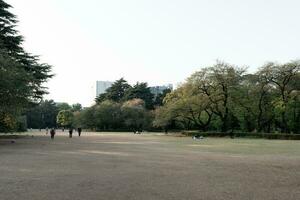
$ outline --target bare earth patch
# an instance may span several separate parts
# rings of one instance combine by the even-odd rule
[[[59,132],[53,141],[43,133],[27,133],[35,136],[17,139],[14,144],[7,141],[0,141],[0,200],[87,200],[112,199],[145,200],[168,199],[222,200],[243,199],[268,200],[295,200],[300,199],[300,141],[285,141],[238,139],[216,139],[206,138],[200,141],[195,141],[190,138],[165,136],[154,134],[134,135],[130,133],[83,133],[81,137],[77,137],[76,132],[72,138],[67,138],[67,132]]]

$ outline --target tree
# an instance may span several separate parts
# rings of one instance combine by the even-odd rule
[[[166,107],[168,106],[159,106],[161,107],[157,107],[154,112],[155,117],[153,121],[153,126],[159,128],[164,128],[162,129],[166,132],[164,133],[168,133],[168,131],[171,126],[173,121],[174,121],[174,117],[172,115],[173,113]]]
[[[5,125],[9,121],[15,121],[28,105],[39,102],[44,94],[46,93],[46,88],[41,85],[54,75],[50,75],[51,65],[40,63],[39,58],[26,52],[22,46],[23,38],[15,29],[16,23],[17,23],[16,16],[9,12],[10,5],[1,0],[0,1],[0,77],[1,92],[0,97],[0,129],[2,132],[2,127],[9,127]]]
[[[132,99],[124,103],[121,108],[124,121],[126,127],[131,129],[135,132],[136,131],[141,131],[150,127],[151,125],[151,116],[149,112],[145,109],[145,102],[141,99]]]
[[[280,115],[280,121],[276,124],[280,127],[282,132],[290,132],[287,119],[287,107],[291,98],[291,96],[292,92],[296,90],[290,83],[296,76],[299,72],[300,68],[300,61],[295,61],[293,62],[287,63],[282,65],[274,63],[269,63],[264,66],[260,71],[260,73],[272,87],[276,88],[278,98],[277,98],[275,107]]]
[[[72,105],[72,109],[70,109],[74,112],[81,111],[82,109],[82,105],[79,103],[74,104]]]
[[[256,130],[257,112],[258,114],[257,105],[258,94],[257,92],[258,90],[257,85],[258,79],[257,75],[250,74],[246,74],[241,77],[241,80],[239,84],[235,89],[233,92],[232,99],[234,106],[232,106],[232,113],[234,113],[234,115],[230,117],[233,125],[236,120],[240,122],[239,127],[244,131],[251,132]]]
[[[214,66],[202,69],[202,70],[195,73],[187,80],[195,85],[196,85],[200,93],[201,93],[207,97],[210,103],[213,113],[218,116],[221,121],[221,131],[226,132],[229,128],[230,120],[234,114],[232,108],[233,104],[232,100],[233,92],[236,88],[240,84],[241,78],[245,71],[245,69],[241,68],[222,62],[218,62]]]
[[[37,128],[56,127],[56,118],[58,114],[59,111],[57,107],[55,102],[52,100],[44,100],[46,101],[41,101],[41,103],[37,105],[35,105],[30,109],[28,110],[26,114],[28,127],[33,128]]]
[[[126,91],[128,89],[131,87],[127,82],[127,81],[122,78],[113,83],[111,87],[106,90],[106,98],[107,100],[111,100],[116,102],[120,102],[122,101]]]
[[[57,123],[62,126],[65,127],[72,127],[73,123],[74,116],[72,112],[69,110],[63,110],[59,111],[59,112],[57,116]]]
[[[85,128],[95,130],[97,126],[96,127],[95,110],[95,106],[87,108],[86,108],[81,111],[80,112],[80,113],[75,115],[75,119],[74,119],[76,127],[77,126],[82,126],[80,127]]]
[[[295,133],[299,134],[300,132],[300,72],[298,72],[289,83],[289,87],[294,88],[292,92],[290,94],[290,100],[287,106],[287,114],[288,112],[287,118],[290,129],[293,133]]]
[[[26,71],[30,78],[31,99],[32,100],[38,100],[42,98],[42,95],[46,93],[46,89],[41,85],[46,81],[54,75],[49,74],[51,69],[51,66],[47,64],[40,64],[37,56],[33,56],[26,52],[22,46],[23,38],[15,29],[17,21],[16,16],[9,12],[10,5],[6,3],[2,0],[0,0],[0,44],[1,54],[5,54],[15,62],[19,63],[20,67]]]
[[[29,88],[30,82],[30,76],[26,72],[20,65],[20,64],[14,61],[10,58],[4,54],[0,54],[0,132],[5,132],[11,130],[16,130],[16,126],[18,116],[22,113],[24,107],[28,106],[32,95],[32,91],[30,87]]]
[[[103,93],[101,94],[95,98],[95,100],[96,104],[100,104],[102,102],[106,100],[108,100],[107,95],[107,93]]]
[[[148,109],[152,109],[153,107],[153,100],[154,96],[151,92],[149,87],[148,87],[147,83],[138,83],[138,82],[132,87],[127,89],[124,96],[124,101],[127,101],[133,99],[142,99],[145,103],[145,107]]]
[[[163,105],[163,101],[167,94],[171,93],[173,91],[170,89],[166,89],[164,90],[163,91],[163,92],[158,94],[155,98],[153,104],[154,102],[154,106],[161,106]]]
[[[208,128],[212,119],[213,113],[211,108],[211,104],[209,100],[206,96],[199,92],[196,86],[193,82],[188,82],[182,85],[178,88],[172,92],[167,95],[164,100],[165,105],[172,114],[172,118],[182,123],[185,128],[189,129],[193,127],[197,128],[205,132]]]
[[[122,123],[121,112],[120,108],[120,104],[115,102],[106,100],[106,101],[103,102],[93,107],[94,109],[95,124],[97,129],[100,130],[116,129],[121,127]]]
[[[0,0],[0,40],[1,50],[5,49],[5,51],[13,57],[19,56],[17,55],[19,54],[23,54],[24,52],[23,47],[22,49],[21,45],[23,41],[23,37],[20,35],[18,33],[15,29],[16,23],[17,23],[16,16],[7,10],[13,7],[6,3],[2,0]]]
[[[61,103],[56,103],[56,105],[59,111],[64,110],[70,110],[73,108],[67,103],[63,103],[65,102]]]
[[[49,128],[58,126],[56,124],[56,117],[59,111],[58,110],[54,101],[52,100],[44,100],[46,101],[42,101],[41,106],[40,105],[41,109],[43,118],[43,121],[44,127],[48,127]]]
[[[113,83],[111,87],[106,90],[106,92],[101,94],[95,98],[96,103],[99,104],[107,100],[110,101],[118,102],[119,103],[123,101],[124,101],[124,97],[127,90],[131,88],[131,87],[127,82],[127,81],[122,78]]]
[[[255,95],[253,95],[255,99],[252,101],[256,102],[257,108],[257,126],[258,132],[271,132],[272,125],[275,117],[274,112],[275,107],[274,106],[274,87],[271,86],[265,75],[263,71],[259,71],[255,74],[256,78],[255,80],[252,84],[254,92]],[[251,109],[255,112],[256,112],[255,109]]]

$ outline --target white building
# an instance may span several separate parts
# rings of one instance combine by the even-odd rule
[[[101,94],[105,93],[106,89],[108,89],[113,83],[114,82],[106,81],[96,81],[96,95],[97,97]]]

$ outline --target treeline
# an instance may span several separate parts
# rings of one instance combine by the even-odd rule
[[[174,91],[166,90],[157,96],[153,95],[146,83],[138,83],[131,87],[125,79],[118,80],[102,94],[95,99],[96,104],[88,108],[81,109],[80,103],[70,106],[66,104],[57,104],[52,101],[43,101],[39,106],[32,109],[27,114],[28,127],[37,128],[44,127],[79,127],[99,131],[113,131],[170,130],[199,130],[205,132],[230,132],[234,131],[247,132],[266,132],[299,133],[300,127],[300,61],[283,64],[269,63],[260,68],[256,73],[247,73],[246,69],[218,61],[214,66],[203,68],[192,75]]]
[[[255,73],[247,73],[246,68],[242,68],[237,66],[222,62],[218,62],[214,65],[209,67],[203,68],[193,74],[174,91],[167,90],[155,98],[145,83],[141,83],[131,86],[123,79],[118,80],[103,94],[96,98],[96,105],[79,112],[74,118],[75,122],[85,128],[97,130],[162,130],[167,131],[171,129],[184,130],[199,130],[205,132],[209,131],[220,132],[231,132],[235,131],[246,132],[262,132],[269,133],[273,132],[292,133],[299,133],[300,129],[300,61],[294,61],[284,64],[272,63],[268,63],[262,67]]]
[[[163,127],[166,129],[173,126],[185,129],[197,129],[203,131],[219,131],[224,132],[236,130],[247,132],[265,132],[300,133],[300,61],[296,61],[283,64],[269,63],[260,68],[256,73],[251,74],[247,73],[246,69],[222,62],[219,62],[213,66],[201,69],[193,74],[179,87],[174,91],[166,96],[163,106],[156,109],[155,114],[154,126]]]
[[[146,83],[137,83],[133,86],[129,85],[125,79],[121,78],[113,83],[111,87],[103,94],[102,94],[95,99],[96,104],[88,108],[84,108],[79,104],[70,105],[66,103],[57,103],[52,100],[47,100],[43,101],[38,105],[28,110],[26,114],[27,124],[28,128],[40,129],[56,127],[67,128],[71,127],[75,128],[79,127],[92,130],[101,131],[115,130],[124,131],[137,131],[153,129],[152,124],[155,116],[153,111],[157,107],[162,106],[164,97],[172,90],[167,89],[156,95],[152,94],[150,89]]]
[[[64,127],[68,128],[69,126],[73,125],[73,117],[76,113],[81,111],[83,107],[79,103],[71,105],[67,103],[57,103],[52,100],[43,100],[38,104],[27,110],[25,114],[26,118],[26,126],[29,128],[38,129],[53,128]],[[72,116],[70,117],[67,116]]]
[[[50,74],[51,66],[40,62],[39,58],[27,52],[22,46],[23,38],[15,28],[17,21],[16,16],[8,10],[12,7],[2,0],[0,0],[0,132],[24,130],[26,127],[26,119],[24,115],[25,110],[41,101],[42,97],[46,92],[46,88],[42,84],[52,77],[52,74]]]
[[[123,103],[129,100],[136,99],[141,99],[143,100],[145,104],[145,108],[149,110],[153,109],[158,106],[162,106],[163,100],[167,93],[171,92],[171,89],[166,89],[160,93],[156,95],[152,93],[150,88],[147,83],[143,82],[141,83],[137,82],[134,86],[129,85],[125,79],[121,78],[113,83],[111,87],[107,89],[105,93],[99,95],[95,100],[97,104],[99,104],[104,101],[110,101],[119,103]]]
[[[154,95],[146,83],[137,83],[132,86],[127,83],[127,81],[122,78],[113,83],[111,87],[106,90],[106,92],[100,95],[95,99],[96,103],[94,106],[85,109],[81,112],[75,114],[74,119],[74,124],[81,127],[100,131],[114,130],[125,131],[134,131],[149,130],[154,128],[152,124],[155,117],[155,108],[162,106],[163,100],[167,94],[171,92],[171,89],[167,89],[158,94]]]
[[[152,122],[154,118],[154,114],[151,110],[147,110],[145,102],[141,99],[133,99],[123,102],[116,102],[108,100],[103,101],[100,103],[84,110],[76,115],[75,114],[74,123],[76,125],[85,128],[98,131],[110,131],[114,130],[119,131],[137,131],[148,130],[152,128]]]

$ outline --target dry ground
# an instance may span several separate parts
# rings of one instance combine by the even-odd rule
[[[233,139],[206,139],[199,141],[195,141],[190,138],[184,138],[151,134],[139,135],[134,135],[130,133],[84,133],[80,138],[75,135],[71,140],[64,133],[60,132],[53,142],[48,136],[33,133],[35,137],[18,138],[14,144],[7,139],[0,140],[0,200],[65,200],[134,199],[138,200],[175,199],[183,200],[187,199],[220,200],[251,200],[296,200],[300,199],[300,141]]]

